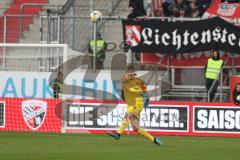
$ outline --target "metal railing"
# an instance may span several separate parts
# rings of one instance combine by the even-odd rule
[[[23,17],[25,17],[24,12],[24,8],[27,7],[35,6],[44,7],[53,7],[57,10],[64,5],[60,4],[62,5],[56,4],[47,4],[31,3],[23,3],[22,5],[21,3],[20,10],[20,26],[19,28],[21,37],[23,37]]]

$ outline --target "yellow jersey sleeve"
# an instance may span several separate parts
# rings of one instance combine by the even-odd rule
[[[131,106],[135,106],[136,102],[136,98],[140,96],[139,94],[143,92],[145,92],[145,88],[143,88],[143,85],[144,83],[140,78],[136,77],[130,79],[129,80],[125,74],[122,78],[121,82],[123,91],[124,91],[125,98],[125,102],[129,105]]]

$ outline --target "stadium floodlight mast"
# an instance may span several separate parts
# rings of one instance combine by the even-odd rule
[[[91,20],[93,23],[93,35],[94,41],[93,56],[93,69],[95,72],[96,68],[96,60],[97,44],[97,37],[96,39],[97,33],[97,23],[101,21],[102,19],[102,13],[99,11],[94,11],[92,12],[91,12],[90,16]]]

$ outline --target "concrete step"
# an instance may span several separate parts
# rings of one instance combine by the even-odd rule
[[[118,34],[122,34],[122,26],[117,26],[113,27],[111,26],[108,26],[104,27],[103,31],[105,31],[105,32],[113,34],[114,32],[114,35]]]
[[[106,58],[104,62],[104,67],[109,69],[110,67],[111,69],[111,64],[113,63],[115,65],[113,66],[112,67],[112,69],[125,69],[125,67],[126,59],[125,59],[121,56],[117,58],[115,58],[114,63],[112,60],[112,58],[118,54],[117,52],[107,52],[106,54]]]
[[[64,4],[69,0],[49,0],[49,4]]]
[[[9,5],[9,4],[8,0],[1,0],[0,3],[0,15],[4,15],[2,14],[8,9]]]
[[[122,34],[112,36],[114,35],[112,34],[104,34],[103,37],[104,40],[112,42],[119,42],[123,40],[123,38]]]
[[[29,31],[36,33],[34,32],[40,32],[40,26],[37,24],[31,24],[29,27]]]
[[[123,17],[121,18],[126,18],[129,13],[128,12],[128,11],[121,10],[117,10],[113,12],[113,15]]]
[[[92,1],[89,0],[76,0],[75,2],[75,6],[90,6],[90,2]]]

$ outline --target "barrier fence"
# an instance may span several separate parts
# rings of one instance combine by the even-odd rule
[[[119,126],[124,116],[126,109],[126,105],[120,101],[105,101],[83,100],[67,100],[63,103],[57,99],[33,99],[11,98],[0,98],[0,131],[8,131],[47,132],[78,133],[104,133],[110,130],[116,130]],[[150,105],[141,112],[140,125],[151,133],[159,135],[208,136],[233,137],[240,137],[240,111],[238,107],[228,103],[203,103],[181,102],[151,102]],[[134,133],[130,127],[125,133]]]

